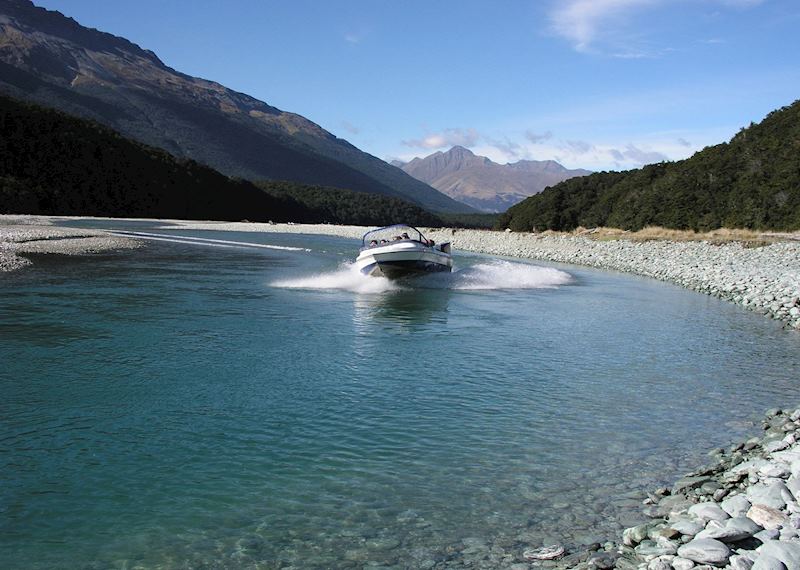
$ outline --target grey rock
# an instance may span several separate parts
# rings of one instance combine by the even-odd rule
[[[650,561],[647,567],[647,570],[673,570],[673,566],[668,562],[664,560],[657,559]]]
[[[762,554],[755,562],[751,568],[751,570],[787,570],[787,567],[779,560],[771,556]]]
[[[680,519],[670,524],[670,527],[684,535],[688,535],[693,536],[703,530],[704,526],[699,522],[686,519]]]
[[[698,503],[689,508],[689,514],[694,516],[701,520],[708,521],[712,520],[721,521],[731,517],[717,504],[712,502],[708,502],[706,503]]]
[[[800,569],[800,543],[796,542],[788,542],[771,540],[764,543],[759,550],[760,553],[759,560],[764,556],[770,556],[782,562],[788,569]]]
[[[745,516],[740,517],[736,517],[729,519],[725,522],[726,527],[731,528],[735,528],[748,533],[751,537],[764,529],[755,522]]]
[[[672,560],[672,565],[675,570],[691,570],[696,564],[692,561],[681,557],[677,557]]]
[[[712,527],[710,526],[696,535],[696,539],[715,539],[725,543],[736,542],[750,537],[753,533],[740,528],[724,526],[722,527]]]
[[[727,498],[720,503],[721,508],[732,517],[737,517],[744,516],[751,507],[751,503],[745,495],[739,494]]]
[[[788,479],[786,484],[788,488],[793,495],[796,500],[800,499],[800,477],[793,475]]]
[[[661,543],[656,543],[652,541],[645,541],[635,548],[635,551],[638,556],[644,557],[668,555],[676,554],[677,550],[677,545],[669,541],[665,541]]]
[[[553,560],[559,558],[564,554],[565,550],[563,546],[556,544],[536,549],[532,548],[524,550],[522,555],[524,560],[528,561],[543,560]]]
[[[774,481],[769,484],[760,484],[754,485],[747,490],[746,494],[748,498],[753,505],[763,505],[777,509],[781,509],[785,507],[787,500],[793,500],[794,496],[784,483],[780,481]]]
[[[708,482],[712,482],[713,480],[706,476],[687,476],[678,480],[672,487],[672,495],[675,495],[681,492],[697,488]]]
[[[769,443],[764,446],[764,450],[769,453],[777,451],[781,451],[789,448],[789,443],[780,439],[779,441],[774,441]]]
[[[748,558],[744,556],[739,555],[735,555],[730,557],[729,563],[731,570],[751,570],[754,563]]]
[[[639,570],[640,562],[642,561],[621,557],[616,560],[616,562],[613,567],[617,570]],[[597,568],[590,565],[589,568]]]
[[[754,538],[758,539],[759,541],[764,542],[771,540],[777,540],[780,535],[780,531],[776,529],[766,529],[753,534]]]
[[[728,490],[724,488],[719,488],[721,489],[718,489],[713,493],[712,498],[715,502],[718,502],[722,500],[729,494]]]
[[[647,538],[649,526],[648,524],[643,524],[628,528],[623,531],[623,543],[628,546],[635,546]]]
[[[588,564],[589,568],[601,570],[608,570],[614,568],[618,561],[619,557],[616,553],[610,552],[598,552],[591,555],[588,560]]]
[[[700,488],[700,491],[704,494],[710,495],[721,488],[721,485],[715,481],[708,481],[710,482],[703,483]]]
[[[685,558],[701,564],[710,564],[716,566],[724,566],[727,562],[731,554],[729,547],[722,542],[714,539],[695,539],[690,542],[682,546],[678,550],[678,554],[681,558]]]
[[[750,460],[746,461],[730,469],[730,473],[737,474],[743,472],[756,472],[762,467],[770,463],[764,459],[757,458]]]

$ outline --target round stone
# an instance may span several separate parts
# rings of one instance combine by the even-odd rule
[[[683,558],[702,564],[708,564],[716,566],[724,566],[727,562],[731,554],[730,548],[721,541],[707,538],[708,539],[696,539],[682,546],[678,550],[678,555]]]

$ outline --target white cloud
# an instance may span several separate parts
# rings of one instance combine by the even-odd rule
[[[436,149],[455,146],[472,147],[481,139],[481,135],[474,129],[448,128],[439,133],[430,134],[420,139],[403,140],[403,145],[415,148]]]
[[[362,38],[360,34],[352,33],[346,33],[343,37],[345,41],[351,44],[357,44],[361,42]]]
[[[570,42],[576,51],[586,53],[595,53],[602,52],[613,57],[633,59],[661,56],[670,51],[675,51],[671,48],[643,48],[641,41],[642,30],[640,25],[635,31],[629,24],[631,17],[638,11],[654,8],[668,4],[668,0],[564,0],[554,3],[549,15],[550,25],[552,31]],[[734,9],[747,9],[763,4],[767,0],[706,0],[711,3]],[[707,43],[714,43],[719,40],[713,39]],[[624,46],[624,50],[617,47]]]
[[[552,28],[556,33],[570,41],[576,51],[586,52],[597,39],[602,29],[616,28],[619,24],[619,20],[635,9],[655,4],[660,0],[568,0],[559,3],[557,8],[551,12],[550,17]]]

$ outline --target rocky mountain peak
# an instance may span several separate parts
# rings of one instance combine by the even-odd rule
[[[497,164],[487,157],[481,156],[462,146],[455,146],[445,152],[440,151],[423,158],[416,158],[400,168],[416,178],[430,184],[442,192],[460,201],[482,210],[493,212],[503,211],[512,205],[550,186],[568,178],[588,174],[586,170],[569,170],[557,162],[550,160],[541,161],[523,160],[510,164]]]

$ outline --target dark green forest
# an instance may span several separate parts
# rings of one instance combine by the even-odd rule
[[[312,215],[310,222],[361,225],[388,225],[399,222],[423,226],[442,226],[442,220],[437,216],[415,205],[393,197],[322,186],[311,186],[285,181],[258,181],[255,186],[276,197],[292,199],[306,207]]]
[[[441,220],[420,207],[395,198],[345,190],[283,182],[260,182],[258,186],[245,180],[229,178],[210,168],[190,160],[176,158],[164,151],[125,138],[114,131],[95,122],[76,118],[60,112],[0,96],[0,213],[230,220],[320,222],[372,225],[384,225],[400,222],[422,225],[441,225]]]
[[[496,227],[517,231],[572,230],[579,226],[588,227],[609,226],[633,231],[649,226],[705,231],[722,227],[767,230],[800,230],[800,100],[769,114],[762,122],[742,129],[729,142],[706,148],[686,160],[648,165],[640,169],[623,172],[601,172],[564,181],[512,207],[498,219]]]

